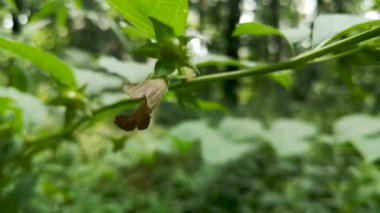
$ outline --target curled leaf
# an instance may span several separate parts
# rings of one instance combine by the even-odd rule
[[[137,128],[137,129],[142,130],[146,129],[149,125],[150,123],[150,119],[152,110],[147,106],[147,103],[145,99],[144,102],[130,115],[129,116],[119,115],[116,116],[114,122],[118,127],[126,131],[132,131]]]
[[[123,86],[123,90],[133,99],[140,99],[145,97],[147,102],[148,107],[153,110],[161,101],[161,100],[165,93],[167,89],[167,87],[165,81],[161,79],[154,79],[150,80],[147,80],[141,83],[137,84],[126,84]]]
[[[127,116],[123,115],[117,115],[115,118],[114,123],[120,128],[126,131],[132,131],[137,128],[138,130],[142,130],[146,129],[149,125],[152,111],[160,102],[167,89],[165,81],[161,79],[155,79],[151,80],[147,80],[141,83],[137,84],[125,84],[122,89],[133,99],[143,99],[142,103],[132,114]]]

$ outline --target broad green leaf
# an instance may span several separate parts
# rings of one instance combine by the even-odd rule
[[[378,118],[372,117],[368,115],[360,114],[352,114],[354,115],[349,115],[341,118],[336,121],[334,125],[334,133],[337,140],[341,142],[344,142],[358,139],[359,138],[364,138],[368,136],[376,133],[380,131],[380,119]]]
[[[350,15],[336,14],[330,14],[328,15],[322,15],[318,16],[314,22],[313,33],[312,31],[313,37],[312,44],[313,46],[317,45],[323,41],[339,33],[343,30],[345,31],[346,29],[358,24],[360,24],[368,21],[368,19],[366,19],[361,16]]]
[[[87,94],[92,95],[96,95],[103,91],[107,89],[121,88],[123,82],[121,79],[111,75],[107,75],[106,73],[95,72],[91,70],[83,69],[75,69],[75,75],[78,80],[78,84],[81,86],[85,86],[85,90]]]
[[[368,137],[370,138],[359,138],[355,140],[352,142],[356,148],[366,161],[371,162],[375,161],[379,159],[380,159],[380,151],[379,153],[380,147],[380,137],[378,136],[374,138]]]
[[[247,140],[257,138],[262,136],[264,131],[262,125],[256,120],[251,119],[247,118],[241,118],[227,117],[222,120],[218,130],[223,137],[227,138],[230,140],[236,141]]]
[[[153,25],[148,17],[152,17],[160,21],[173,28],[176,36],[183,35],[185,29],[187,17],[188,7],[188,0],[141,0],[137,1],[121,0],[107,0],[108,4],[115,10],[119,13],[134,27],[142,33],[145,37],[150,38],[155,38],[155,34],[154,32]]]
[[[162,22],[152,17],[149,17],[150,21],[152,22],[155,33],[155,38],[156,36],[157,41],[162,42],[166,41],[171,38],[175,36],[174,30],[169,26]]]
[[[24,44],[20,42],[13,41],[0,37],[0,48],[7,50],[23,58],[27,59],[40,68],[48,73],[52,77],[57,81],[70,87],[76,87],[77,85],[75,77],[70,67],[54,55],[37,48]]]
[[[346,116],[336,121],[334,125],[334,132],[336,139],[340,142],[351,142],[355,147],[362,155],[366,161],[372,161],[380,159],[380,118],[376,117],[371,117],[367,115],[358,114],[356,115],[352,115]]]
[[[280,119],[275,122],[272,126],[270,130],[266,133],[265,137],[274,148],[280,156],[289,156],[303,154],[309,147],[308,141],[307,139],[315,135],[317,131],[315,127],[305,122],[296,120],[292,120]]]
[[[212,130],[207,124],[205,121],[201,120],[195,120],[193,121],[187,121],[179,124],[170,130],[169,134],[174,137],[183,140],[192,141],[190,142],[200,141],[200,139],[205,135],[209,135]]]
[[[357,24],[349,27],[339,32],[334,35],[330,35],[332,36],[320,44],[317,48],[319,48],[328,44],[335,40],[336,40],[353,32],[360,30],[368,29],[368,28],[376,26],[380,26],[380,20],[373,20],[369,21],[365,21],[367,22]],[[360,22],[359,20],[365,20],[360,18],[359,19],[358,22]]]
[[[143,81],[148,78],[147,77],[153,73],[153,68],[154,64],[150,61],[147,63],[139,63],[131,61],[124,62],[117,59],[113,57],[106,56],[102,56],[98,61],[99,66],[105,69],[109,72],[111,73],[119,76],[126,80],[127,82],[135,84]]]
[[[253,148],[252,144],[248,143],[244,143],[236,142],[229,140],[224,136],[220,134],[216,131],[212,131],[206,134],[201,137],[201,155],[204,161],[209,164],[214,164],[218,165],[226,163],[230,161],[238,158],[249,151]]]
[[[155,68],[155,76],[158,77],[163,77],[168,75],[174,72],[176,68],[175,64],[174,64],[170,62],[166,62],[162,60],[158,60],[155,65],[154,70]]]
[[[308,28],[291,28],[287,29],[281,29],[281,33],[284,34],[289,41],[289,42],[294,43],[301,43],[301,42],[306,40],[310,36],[311,32],[312,31]]]

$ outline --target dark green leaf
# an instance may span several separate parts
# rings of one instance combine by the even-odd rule
[[[159,46],[157,43],[149,43],[147,44],[142,46],[133,51],[133,55],[134,54],[138,56],[141,56],[154,58],[158,58],[160,57],[160,53]]]
[[[152,22],[155,34],[155,38],[160,42],[164,42],[175,36],[174,30],[171,27],[164,23],[152,17],[149,17],[150,21]]]
[[[176,67],[175,64],[174,64],[170,62],[166,62],[162,60],[160,60],[156,62],[155,67],[155,76],[159,77],[163,77],[168,75],[175,71]]]

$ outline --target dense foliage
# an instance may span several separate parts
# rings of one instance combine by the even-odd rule
[[[121,0],[41,0],[0,0],[0,88],[0,212],[377,212],[380,207],[380,119],[377,114],[380,107],[379,89],[380,20],[363,18],[363,14],[379,16],[379,1],[294,1],[232,0],[228,1],[146,0],[131,1]],[[301,5],[313,6],[319,14],[302,13]],[[125,120],[135,125],[144,131],[131,131]],[[143,128],[137,123],[142,115],[144,120]],[[135,83],[141,91],[136,92]]]

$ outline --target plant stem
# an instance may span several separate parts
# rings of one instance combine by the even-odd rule
[[[310,61],[330,53],[338,52],[342,49],[376,37],[380,36],[380,26],[348,38],[335,42],[320,48],[305,53],[292,58],[286,61],[280,62],[275,64],[264,66],[261,65],[246,69],[223,73],[213,74],[199,77],[188,80],[187,81],[171,85],[169,88],[173,90],[192,86],[196,86],[229,79],[233,79],[251,76],[262,75],[294,68],[305,64]]]
[[[294,68],[305,64],[313,60],[330,53],[337,52],[344,48],[351,46],[378,36],[380,36],[380,27],[375,28],[356,35],[308,52],[279,63],[271,65],[259,65],[251,68],[217,74],[208,75],[199,77],[176,84],[171,85],[169,89],[174,90],[186,87],[195,86],[220,81],[250,76],[262,75]],[[136,104],[139,101],[133,100],[126,100],[95,110],[92,117],[83,117],[68,128],[59,133],[31,141],[27,142],[27,147],[23,154],[24,157],[29,157],[39,151],[56,143],[58,144],[60,139],[65,138],[70,136],[81,127],[99,118],[109,114],[116,113]]]

